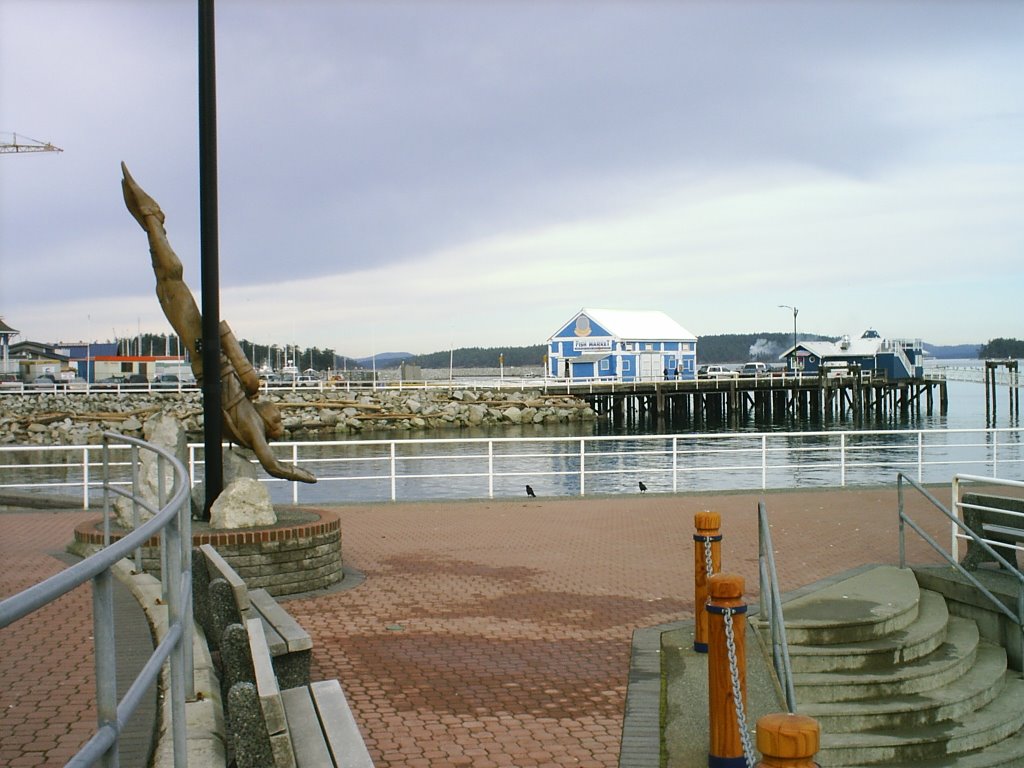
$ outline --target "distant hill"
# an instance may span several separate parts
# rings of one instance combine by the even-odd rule
[[[459,368],[479,368],[484,367],[495,368],[499,367],[499,359],[503,357],[503,364],[508,367],[533,366],[541,366],[547,349],[545,344],[520,347],[501,347],[483,348],[479,347],[461,348],[428,354],[415,356],[411,361],[423,368],[446,368],[450,365]]]
[[[401,361],[416,357],[412,353],[404,352],[387,352],[383,353],[379,353],[374,356],[359,358],[353,361],[363,367],[371,367],[375,365],[382,368],[397,367]]]

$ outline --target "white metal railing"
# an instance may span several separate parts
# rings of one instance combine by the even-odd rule
[[[275,501],[297,503],[418,500],[434,498],[495,498],[521,495],[527,482],[545,496],[574,496],[635,492],[639,479],[656,492],[704,491],[881,484],[893,470],[915,476],[919,482],[944,482],[954,473],[1024,478],[1024,428],[1006,428],[736,433],[619,436],[413,439],[280,442],[272,445],[277,456],[312,471],[319,479],[314,486],[264,477]],[[87,509],[100,481],[92,479],[100,465],[98,446],[0,446],[0,492],[74,492]],[[130,484],[128,455],[111,450],[110,468],[116,483]],[[203,444],[193,443],[188,446],[190,477],[197,483],[203,472]]]
[[[963,509],[967,506],[962,499],[963,493],[969,488],[972,483],[982,483],[989,492],[995,487],[1024,489],[1024,482],[1002,478],[996,479],[974,475],[959,474],[954,476],[951,491],[951,511],[960,520],[964,519]],[[967,540],[971,537],[963,533],[955,521],[951,527],[951,544],[950,551],[954,559],[959,559],[959,541]],[[990,545],[1024,551],[1024,546],[985,539],[985,531],[976,531],[980,538]],[[1024,529],[1024,514],[1008,510],[999,510],[1000,514],[1010,517],[1020,518],[1020,526]]]

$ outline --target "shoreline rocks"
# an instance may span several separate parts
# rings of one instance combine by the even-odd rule
[[[359,392],[342,390],[306,391],[271,391],[260,396],[275,403],[281,408],[286,434],[283,439],[297,440],[345,438],[366,431],[408,431],[524,424],[554,424],[593,420],[599,418],[587,402],[567,395],[550,395],[537,390],[507,392],[485,389],[382,389]],[[182,424],[190,440],[201,440],[203,425],[201,393],[191,391],[122,393],[89,392],[12,394],[0,396],[0,445],[70,445],[98,443],[104,430],[141,438],[145,421],[157,413],[169,414]]]

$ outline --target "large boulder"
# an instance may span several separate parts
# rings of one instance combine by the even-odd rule
[[[232,529],[273,525],[278,521],[266,487],[256,479],[241,477],[226,485],[211,507],[210,528],[219,529]]]
[[[245,454],[243,448],[231,448],[222,452],[222,460],[223,482],[225,488],[237,480],[243,478],[258,480],[258,471],[256,467]],[[205,504],[205,481],[201,481],[192,488],[192,510],[194,518],[200,518]]]

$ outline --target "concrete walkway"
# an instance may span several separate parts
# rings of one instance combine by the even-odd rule
[[[757,544],[756,503],[763,495],[743,493],[340,506],[345,563],[366,575],[360,586],[287,601],[287,608],[314,637],[313,678],[340,678],[377,766],[593,766],[612,767],[618,764],[633,630],[692,616],[693,513],[708,508],[723,514],[723,567],[747,578],[749,602],[756,601]],[[0,765],[58,765],[90,734],[94,718],[86,713],[91,692],[90,601],[86,590],[78,590],[26,639],[8,629],[0,632]],[[809,490],[766,494],[782,588],[787,591],[861,564],[897,561],[896,490]],[[74,524],[96,514],[35,512],[0,515],[0,592],[9,595],[61,567],[54,556],[71,540]],[[916,540],[907,550],[911,561],[935,560]],[[943,542],[949,533],[933,515],[926,527]]]

